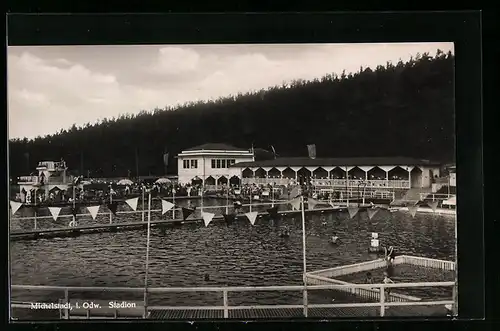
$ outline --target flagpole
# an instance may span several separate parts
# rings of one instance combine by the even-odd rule
[[[150,212],[151,208],[151,191],[149,191],[148,200],[148,212],[147,233],[146,254],[145,270],[144,297],[144,305],[145,309],[144,314],[144,318],[148,317],[147,316],[147,300],[148,278],[149,257],[150,241],[150,226],[151,216]]]
[[[301,202],[302,206],[301,205],[302,223],[302,235],[303,257],[303,274],[304,290],[303,294],[304,312],[304,316],[307,317],[307,284],[306,273],[307,269],[306,258],[306,235],[305,218],[304,201],[304,197],[302,194],[301,198]]]

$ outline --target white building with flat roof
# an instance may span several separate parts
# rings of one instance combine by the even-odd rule
[[[206,185],[221,185],[229,183],[239,184],[242,174],[239,168],[232,167],[234,164],[244,162],[252,162],[255,160],[253,151],[219,143],[209,143],[198,146],[182,151],[177,157],[178,161],[178,180],[180,184],[193,184],[202,183]]]

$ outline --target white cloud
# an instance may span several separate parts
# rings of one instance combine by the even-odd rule
[[[193,71],[197,68],[200,58],[197,52],[191,50],[178,47],[174,47],[170,46],[159,49],[158,54],[158,61],[154,69],[159,71],[159,73],[166,74],[178,74]]]
[[[453,50],[453,43],[439,44],[377,45],[244,45],[137,46],[117,47],[97,46],[73,48],[50,47],[50,53],[44,53],[37,48],[25,48],[8,47],[8,85],[9,137],[32,137],[56,132],[75,123],[79,125],[107,117],[116,117],[124,113],[136,114],[140,111],[192,101],[214,99],[223,96],[262,89],[296,79],[312,79],[321,77],[327,73],[358,70],[360,66],[376,66],[389,60],[396,62],[400,57],[404,61],[417,52],[429,52],[433,55],[438,47],[444,51]]]

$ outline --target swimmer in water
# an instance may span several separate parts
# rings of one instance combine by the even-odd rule
[[[337,232],[334,232],[332,237],[331,238],[331,243],[333,244],[337,244],[339,239],[336,233]]]
[[[210,278],[209,274],[205,274],[204,279],[206,281],[210,281]]]
[[[368,284],[373,284],[373,280],[371,272],[367,272],[366,277],[365,283],[366,282]]]

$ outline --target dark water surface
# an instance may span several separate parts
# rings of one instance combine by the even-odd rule
[[[207,227],[200,223],[185,224],[179,227],[151,229],[149,269],[149,286],[156,287],[246,286],[301,285],[303,272],[301,218],[297,215],[278,219],[260,218],[253,227],[248,221],[240,220],[228,225],[216,221]],[[10,242],[11,283],[22,285],[144,287],[146,244],[146,229],[126,232],[89,234],[74,238],[60,238]],[[350,220],[347,212],[334,212],[307,216],[306,228],[307,270],[311,271],[375,259],[368,252],[372,232],[378,232],[381,246],[393,245],[398,253],[455,261],[455,217],[418,213],[414,219],[407,213],[390,213],[381,209],[371,221],[363,210]],[[229,293],[229,304],[302,304],[301,292],[260,292],[256,293]],[[170,293],[150,295],[150,304],[173,305],[195,305],[222,304],[222,293]],[[142,299],[142,294],[110,293],[77,293],[70,296],[77,298],[102,298],[116,300]],[[352,300],[346,294],[322,292],[311,296],[310,303]],[[13,300],[32,300],[36,292],[24,293],[13,291]],[[62,297],[62,293],[41,293],[39,299],[54,300]],[[328,240],[335,231],[342,242],[337,246],[329,245]],[[292,229],[290,238],[281,238],[279,234],[283,225]],[[210,279],[204,280],[207,273]]]

